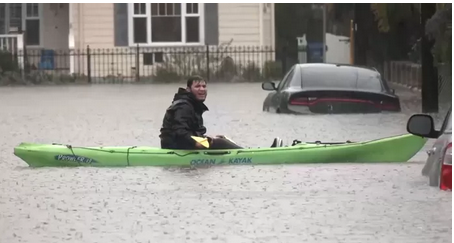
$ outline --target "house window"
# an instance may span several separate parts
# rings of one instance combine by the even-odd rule
[[[129,3],[130,28],[129,36],[131,44],[147,44],[151,45],[158,44],[166,45],[171,44],[198,44],[202,43],[202,19],[203,17],[202,12],[203,4],[195,3]]]
[[[22,12],[22,8],[24,4],[20,3],[10,3],[9,6],[9,12],[7,13],[9,16],[8,21],[9,19],[9,29],[6,31],[18,31],[22,30],[22,19],[23,15]]]
[[[0,34],[5,34],[7,33],[6,28],[7,30],[6,23],[6,3],[0,3]]]
[[[0,3],[0,34],[10,34],[11,32],[16,33],[22,29],[22,5],[24,4],[18,3]]]
[[[26,37],[25,39],[26,45],[37,46],[41,45],[40,44],[40,13],[39,9],[40,5],[39,3],[26,3],[25,12],[25,23]]]
[[[26,36],[24,40],[27,46],[39,46],[41,43],[41,37],[40,33],[42,28],[41,24],[42,12],[42,4],[38,3],[0,3],[0,34],[15,34],[23,30],[27,31]]]

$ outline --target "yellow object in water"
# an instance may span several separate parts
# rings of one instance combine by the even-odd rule
[[[203,145],[204,147],[209,148],[209,142],[207,138],[199,137],[195,136],[191,136],[191,138],[195,140],[197,142]]]

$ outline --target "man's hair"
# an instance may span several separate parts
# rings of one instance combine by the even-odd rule
[[[202,81],[206,82],[206,80],[202,77],[197,75],[195,76],[189,77],[187,81],[187,87],[192,87],[192,85],[194,82],[198,82]]]

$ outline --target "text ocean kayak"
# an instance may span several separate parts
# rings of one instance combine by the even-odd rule
[[[330,143],[302,143],[292,146],[268,148],[254,148],[227,150],[170,150],[153,147],[120,146],[116,147],[77,147],[69,145],[53,144],[42,144],[22,143],[14,148],[14,154],[32,167],[94,166],[99,167],[146,166],[187,166],[206,165],[275,164],[322,163],[339,163],[358,162],[362,163],[373,162],[405,162],[412,158],[426,143],[427,139],[409,134],[362,142]]]

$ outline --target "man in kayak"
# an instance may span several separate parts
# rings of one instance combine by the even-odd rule
[[[207,138],[209,143],[209,149],[233,149],[242,148],[222,136],[211,137],[205,136],[206,128],[203,123],[203,113],[208,110],[207,106],[204,104],[207,94],[207,83],[201,76],[195,76],[188,79],[187,82],[186,88],[179,88],[177,93],[174,96],[173,102],[167,110],[164,117],[162,126],[160,130],[161,148],[166,149],[207,149],[203,144],[196,141],[193,137]]]

